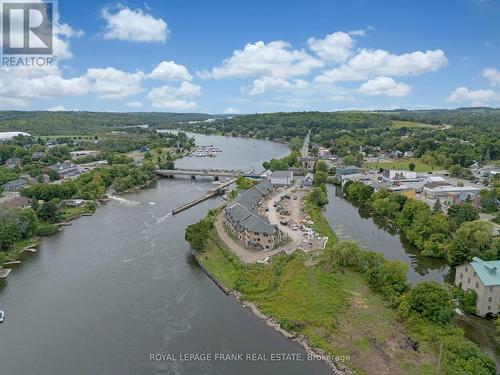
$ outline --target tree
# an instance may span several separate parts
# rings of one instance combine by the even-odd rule
[[[484,212],[489,213],[493,213],[497,211],[498,211],[498,207],[496,190],[494,189],[484,189],[479,192],[481,205],[481,210]]]
[[[477,220],[479,219],[479,214],[475,208],[469,203],[463,203],[459,204],[452,204],[448,209],[448,216],[453,228],[456,229],[465,222]]]
[[[320,160],[316,162],[314,166],[314,172],[323,172],[328,173],[328,167],[325,161],[321,160]]]
[[[453,374],[496,375],[496,366],[494,361],[484,353],[481,350],[477,345],[468,340],[464,340],[462,337],[455,335],[447,335],[442,338],[443,345],[442,349],[443,351],[443,362],[448,369],[448,373]]]
[[[476,256],[484,260],[492,260],[497,258],[500,249],[497,240],[492,237],[492,224],[488,222],[477,220],[478,221],[466,222],[462,224],[455,234],[448,248],[448,259],[453,264],[458,264],[472,260],[472,258]]]
[[[408,269],[408,265],[404,262],[392,260],[383,260],[375,264],[367,269],[366,275],[368,284],[372,289],[381,293],[386,297],[392,300],[394,300],[408,289],[408,285],[406,280],[406,276]]]
[[[365,184],[359,181],[356,181],[348,185],[345,185],[345,190],[348,197],[353,200],[358,204],[362,203],[366,203],[371,197],[374,191],[373,187]]]
[[[323,188],[319,187],[314,187],[311,192],[310,196],[310,200],[316,205],[320,207],[325,206],[328,202],[328,198],[327,194]]]
[[[440,199],[438,198],[434,204],[433,207],[433,212],[436,213],[441,212],[442,210],[442,205]]]
[[[238,189],[243,190],[247,190],[251,188],[254,184],[254,180],[249,178],[246,178],[242,176],[239,176],[236,181],[236,186],[237,184]]]
[[[59,208],[57,204],[53,201],[49,201],[41,205],[39,209],[38,210],[37,214],[40,219],[40,220],[45,221],[50,223],[54,223],[58,221],[60,218]]]
[[[331,251],[331,260],[336,264],[340,266],[354,266],[358,265],[360,259],[360,255],[361,251],[358,244],[352,240],[347,240],[343,241],[340,241],[334,245]]]
[[[313,181],[313,185],[317,187],[318,187],[327,182],[328,176],[327,172],[319,171],[317,171],[314,175]]]
[[[414,162],[410,162],[408,168],[409,166],[409,170],[411,171],[414,171],[416,167],[415,163]]]
[[[204,250],[212,227],[212,222],[207,219],[203,219],[197,223],[189,225],[186,229],[185,234],[185,240],[190,243],[193,249],[199,252]]]
[[[427,320],[441,324],[447,324],[450,322],[453,315],[453,305],[451,300],[451,296],[447,289],[442,285],[434,281],[426,281],[417,284],[416,286],[412,288],[408,294],[409,309],[417,313]]]
[[[56,181],[60,179],[60,176],[58,172],[54,170],[50,169],[48,169],[47,173],[48,177],[49,175],[50,181]],[[43,183],[43,180],[42,181]]]

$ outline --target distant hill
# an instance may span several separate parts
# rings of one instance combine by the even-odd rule
[[[22,111],[0,111],[0,131],[24,131],[34,135],[75,134],[80,134],[91,133],[108,129],[147,124],[153,127],[174,127],[178,122],[201,121],[222,116],[218,116],[198,113],[171,113],[151,112],[137,113],[78,112]]]
[[[465,108],[459,108],[450,110],[444,109],[414,110],[408,110],[400,109],[392,111],[374,111],[377,113],[387,115],[393,120],[402,120],[418,122],[436,125],[450,124],[457,126],[466,126],[470,125],[483,126],[488,126],[495,125],[500,126],[500,108],[478,107],[467,107]]]
[[[380,111],[297,112],[288,113],[284,112],[234,116],[231,118],[227,115],[212,115],[200,113],[174,113],[152,112],[116,113],[102,112],[82,112],[18,111],[0,111],[0,131],[24,131],[34,135],[75,134],[92,133],[109,129],[147,124],[152,127],[163,127],[167,128],[180,127],[190,122],[200,122],[199,124],[190,124],[187,128],[204,128],[208,125],[202,122],[209,119],[223,119],[210,126],[225,131],[234,131],[239,134],[256,133],[273,138],[288,136],[301,136],[310,128],[322,129],[350,127],[364,128],[391,126],[390,120],[405,121],[436,125],[448,124],[456,126],[500,126],[500,109],[484,107],[469,107],[450,110],[446,109],[408,110],[403,109]]]

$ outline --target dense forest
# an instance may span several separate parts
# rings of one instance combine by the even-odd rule
[[[113,113],[91,112],[75,112],[23,111],[0,111],[0,131],[23,131],[38,136],[61,134],[89,134],[111,128],[120,128],[147,124],[154,127],[172,127],[179,122],[200,121],[216,117],[212,115],[193,113],[162,113],[158,112],[148,113]]]
[[[383,114],[394,120],[403,120],[427,123],[429,124],[440,125],[448,124],[456,126],[492,126],[490,125],[500,126],[500,108],[476,107],[468,107],[449,110],[442,109],[422,110],[409,110],[379,111],[375,113]]]

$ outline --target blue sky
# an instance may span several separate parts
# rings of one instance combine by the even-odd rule
[[[447,108],[475,105],[499,106],[500,102],[500,2],[495,0],[421,1],[187,1],[183,0],[105,2],[60,0],[58,33],[59,67],[48,71],[0,70],[0,109],[53,109],[109,111],[170,111],[177,112],[242,113],[314,110],[329,111],[346,109]]]

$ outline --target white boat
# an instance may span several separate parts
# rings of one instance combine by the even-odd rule
[[[2,323],[4,319],[5,315],[6,314],[2,311],[0,311],[0,323]]]

